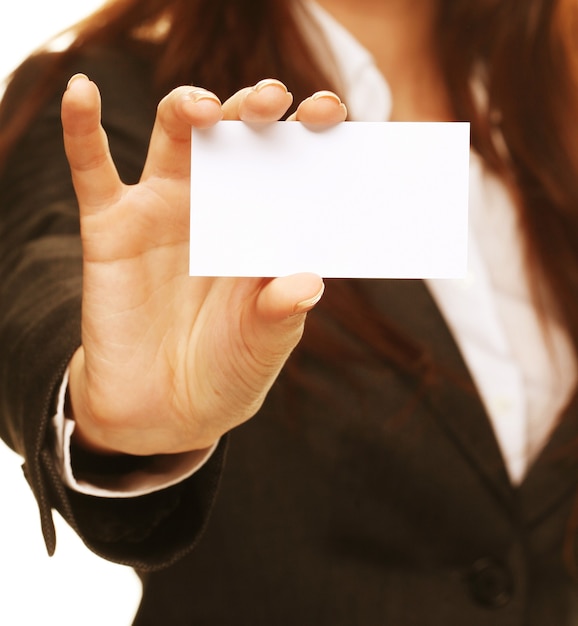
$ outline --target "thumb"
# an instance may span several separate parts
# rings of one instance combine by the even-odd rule
[[[300,322],[301,315],[306,313],[313,308],[322,297],[324,290],[323,280],[318,275],[310,273],[302,273],[274,279],[267,284],[261,291],[256,304],[257,314],[263,321],[276,322],[285,322],[290,325]]]
[[[255,316],[251,316],[250,326],[246,328],[245,345],[250,347],[249,353],[258,364],[261,375],[268,379],[268,386],[272,383],[290,354],[302,337],[307,312],[311,310],[323,295],[324,284],[321,278],[314,274],[296,274],[290,276],[273,279],[263,287],[258,296],[255,307]]]

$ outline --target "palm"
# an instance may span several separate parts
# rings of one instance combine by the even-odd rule
[[[253,415],[301,333],[304,315],[291,316],[296,304],[311,299],[320,289],[320,279],[310,274],[274,280],[188,277],[189,125],[210,125],[221,119],[221,106],[214,100],[205,98],[192,102],[172,93],[161,105],[141,183],[131,187],[123,186],[106,151],[106,142],[99,124],[98,92],[92,83],[76,80],[63,99],[63,117],[66,146],[80,207],[84,265],[83,315],[82,320],[83,346],[74,357],[71,368],[71,397],[77,421],[93,444],[104,448],[141,454],[181,451],[209,446],[224,432]],[[286,93],[275,87],[268,116],[278,117],[288,105]],[[239,101],[232,100],[224,115],[239,116]]]

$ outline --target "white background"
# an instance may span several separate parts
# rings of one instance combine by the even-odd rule
[[[34,624],[57,624],[61,626],[127,626],[131,623],[140,595],[140,584],[132,570],[105,562],[88,551],[60,518],[56,518],[58,543],[56,556],[51,559],[47,556],[43,543],[36,504],[20,469],[21,459],[0,442],[0,500],[2,507],[0,514],[0,587],[2,594],[0,605],[0,625],[5,626],[30,626]],[[0,79],[7,75],[27,54],[49,37],[99,6],[103,0],[17,0],[13,2],[2,2],[0,10]]]

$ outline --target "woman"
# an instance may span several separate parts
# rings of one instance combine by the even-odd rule
[[[575,391],[578,344],[578,159],[573,114],[576,98],[575,2],[560,0],[454,2],[450,0],[211,2],[115,1],[81,26],[66,53],[32,59],[15,75],[3,105],[1,368],[2,436],[25,457],[27,476],[39,503],[48,549],[55,549],[50,507],[58,508],[94,552],[138,569],[145,591],[136,624],[573,624],[578,618],[574,542],[576,522],[578,407]],[[345,110],[328,85],[349,104],[351,119],[472,120],[472,279],[465,283],[402,281],[329,281],[323,299],[321,279],[309,274],[274,279],[192,279],[186,276],[189,126],[211,126],[223,118],[266,122],[286,117],[332,124],[345,118]],[[74,74],[61,102],[66,158],[60,144],[58,84]],[[100,122],[97,83],[100,88],[112,160]],[[293,113],[286,85],[300,104]],[[314,307],[300,343],[305,314]]]

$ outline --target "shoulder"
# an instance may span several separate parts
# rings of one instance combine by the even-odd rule
[[[154,123],[158,98],[153,85],[153,65],[151,56],[125,47],[106,45],[96,45],[63,52],[44,52],[31,56],[15,71],[6,90],[0,110],[0,133],[9,131],[13,121],[25,121],[25,126],[21,126],[20,136],[17,143],[25,148],[25,154],[38,150],[40,146],[61,146],[60,108],[62,95],[71,76],[77,73],[84,73],[98,85],[102,100],[102,123],[108,135],[112,153],[123,179],[130,183],[138,181],[146,153],[151,130]]]
[[[126,46],[106,45],[102,44],[62,51],[42,51],[27,58],[14,72],[10,78],[3,99],[3,116],[10,117],[16,107],[21,106],[22,99],[34,93],[45,83],[44,91],[49,100],[60,98],[70,77],[76,73],[84,73],[99,86],[104,100],[117,103],[129,100],[138,100],[140,110],[147,105],[154,108],[156,104],[152,78],[153,72],[151,51],[131,49]]]

